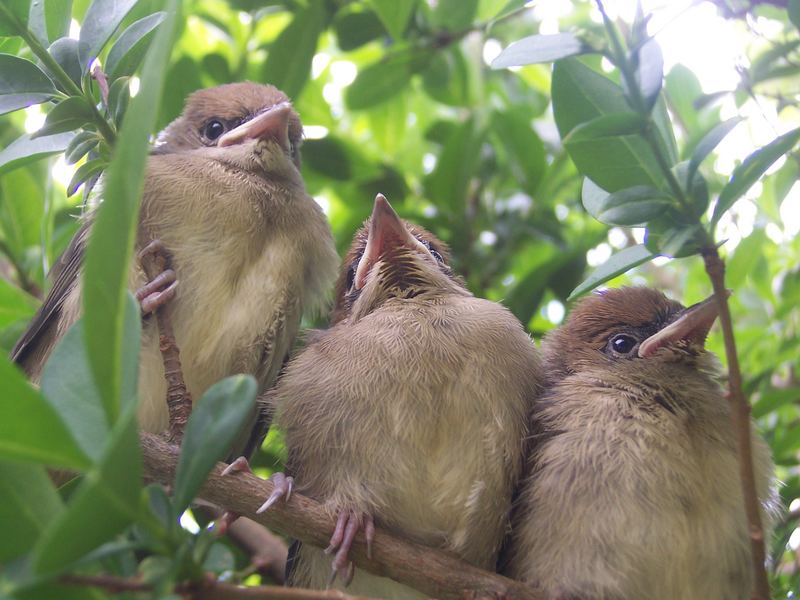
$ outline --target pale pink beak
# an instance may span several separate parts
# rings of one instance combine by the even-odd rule
[[[368,273],[387,251],[393,248],[406,247],[427,254],[433,258],[428,249],[410,233],[386,199],[382,194],[377,194],[370,222],[367,245],[357,268],[355,279],[355,289],[361,289],[365,284]]]
[[[282,146],[287,151],[290,147],[288,133],[289,119],[292,113],[292,106],[287,102],[283,102],[254,117],[221,136],[217,143],[218,147],[225,147],[256,139],[272,139]]]
[[[638,353],[639,357],[646,358],[653,355],[658,349],[682,340],[703,344],[710,329],[718,315],[718,308],[716,299],[713,295],[705,300],[683,310],[677,320],[665,327],[642,342],[639,347]]]

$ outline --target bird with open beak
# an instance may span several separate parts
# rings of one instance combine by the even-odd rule
[[[288,455],[287,471],[299,491],[320,501],[338,523],[326,552],[304,545],[290,556],[290,582],[301,587],[324,588],[336,579],[352,593],[383,598],[416,598],[420,594],[397,583],[359,570],[355,574],[347,556],[355,535],[363,528],[368,547],[376,524],[412,540],[454,552],[471,563],[492,570],[506,527],[512,491],[521,468],[527,415],[539,389],[540,367],[537,349],[516,318],[500,304],[473,297],[451,270],[445,245],[424,229],[400,220],[384,197],[378,194],[371,218],[356,235],[339,278],[331,329],[318,333],[307,347],[292,359],[270,398],[277,424],[285,432]],[[292,485],[280,476],[281,491],[268,500],[267,507]]]
[[[512,537],[505,574],[537,585],[548,598],[592,600],[725,600],[749,598],[751,583],[750,545],[740,480],[735,434],[732,430],[729,403],[719,382],[720,367],[716,357],[704,349],[705,338],[718,313],[714,297],[687,308],[652,289],[638,287],[607,290],[578,302],[565,324],[545,338],[543,348],[548,387],[533,412],[534,447],[513,518]],[[767,445],[753,430],[754,467],[766,517],[775,506],[771,486],[773,467]]]
[[[190,96],[182,114],[159,135],[147,163],[138,230],[137,251],[169,253],[169,267],[149,282],[137,261],[130,269],[130,285],[140,301],[144,322],[139,382],[139,422],[144,431],[159,432],[167,428],[166,386],[155,321],[146,316],[168,300],[187,387],[196,401],[212,383],[230,374],[243,373],[255,375],[262,390],[274,381],[291,346],[304,311],[320,308],[336,276],[338,260],[328,222],[316,202],[306,193],[299,169],[302,126],[286,95],[272,86],[241,82],[199,91]],[[52,290],[11,354],[33,380],[37,380],[54,344],[79,317],[81,306],[81,265],[94,216],[90,212],[56,267]],[[249,441],[250,450],[258,440],[257,434]],[[236,452],[244,451],[244,439]]]

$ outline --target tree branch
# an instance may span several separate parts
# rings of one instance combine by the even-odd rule
[[[376,575],[390,578],[441,600],[457,599],[500,598],[511,600],[542,600],[542,596],[529,586],[480,569],[444,552],[404,540],[378,528],[372,546],[373,559],[367,559],[365,539],[361,531],[357,536],[350,554],[356,566]],[[289,502],[280,502],[261,515],[255,512],[262,502],[273,490],[273,483],[244,472],[221,477],[224,465],[218,464],[209,476],[198,497],[220,507],[255,520],[268,528],[321,548],[326,547],[334,528],[334,519],[324,512],[320,504],[299,494],[293,493]],[[179,450],[152,434],[142,433],[140,438],[146,479],[165,485],[173,483]]]
[[[728,304],[728,294],[724,281],[725,265],[714,245],[703,251],[706,272],[711,280],[719,310],[719,318],[721,323],[729,372],[729,399],[731,406],[732,425],[737,436],[741,485],[743,493],[749,533],[754,576],[753,598],[767,600],[771,598],[765,563],[766,559],[765,542],[756,485],[752,455],[751,432],[751,408],[744,394],[730,311]]]

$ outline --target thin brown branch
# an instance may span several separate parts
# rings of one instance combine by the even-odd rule
[[[179,444],[182,439],[184,430],[192,409],[192,402],[191,395],[184,381],[180,359],[180,352],[174,334],[170,312],[170,306],[167,304],[158,308],[155,313],[159,334],[159,347],[162,355],[164,366],[164,372],[167,383],[167,403],[169,414],[169,439],[172,443]],[[146,252],[141,257],[141,265],[149,280],[153,279],[166,268],[167,259],[162,252]]]
[[[753,599],[767,600],[771,598],[769,583],[766,570],[766,560],[765,541],[756,486],[752,454],[751,407],[744,394],[742,380],[728,300],[728,294],[725,284],[725,266],[715,246],[703,250],[703,255],[706,271],[712,283],[719,310],[719,317],[722,329],[729,373],[729,398],[731,405],[732,424],[738,441],[740,476],[748,525],[754,576]]]
[[[356,566],[379,576],[387,577],[441,600],[455,599],[502,598],[509,600],[541,600],[542,596],[529,586],[477,568],[450,554],[418,544],[407,541],[378,528],[372,546],[372,559],[367,559],[364,535],[360,531],[349,554]],[[245,472],[221,476],[224,465],[218,464],[209,476],[198,497],[220,507],[247,517],[275,531],[321,548],[326,547],[334,528],[334,519],[324,511],[320,504],[299,494],[293,493],[289,502],[280,502],[261,515],[257,515],[255,511],[274,489],[272,483]],[[153,435],[144,433],[140,437],[146,480],[167,485],[173,481],[179,450]]]

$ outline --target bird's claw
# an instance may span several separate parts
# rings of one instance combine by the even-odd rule
[[[140,304],[142,314],[146,315],[152,313],[160,307],[164,305],[174,298],[178,282],[175,271],[169,267],[171,261],[169,253],[161,240],[153,240],[138,253],[138,257],[151,280],[142,287],[137,290],[135,295]]]
[[[343,509],[338,516],[336,526],[330,540],[329,545],[325,550],[326,555],[336,552],[332,562],[332,571],[329,586],[339,576],[346,587],[352,579],[354,571],[353,565],[349,558],[349,553],[358,530],[363,528],[366,544],[366,550],[367,558],[372,559],[372,546],[375,530],[374,521],[371,515]]]
[[[249,463],[246,457],[240,456],[231,463],[225,467],[221,474],[223,476],[229,475],[233,473],[241,472],[245,472],[252,473]]]
[[[225,511],[222,516],[215,521],[214,526],[214,531],[220,536],[225,535],[231,524],[239,518],[239,514],[229,511]],[[249,463],[246,457],[240,456],[227,466],[221,473],[222,477],[239,472],[247,472],[252,473]]]
[[[274,487],[273,491],[266,501],[256,510],[257,514],[263,513],[276,503],[279,499],[283,498],[287,502],[290,500],[294,484],[294,479],[280,472],[277,472],[270,476],[269,480],[273,483]]]

